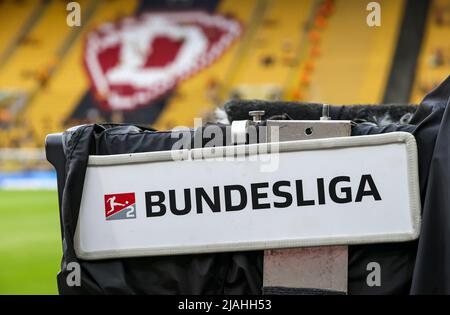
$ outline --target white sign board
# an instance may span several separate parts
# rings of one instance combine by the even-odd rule
[[[75,239],[75,249],[78,257],[84,259],[98,259],[122,257],[215,252],[326,245],[408,241],[418,238],[420,223],[420,204],[418,182],[416,141],[409,133],[396,132],[379,135],[285,142],[279,143],[278,152],[255,154],[268,149],[269,144],[262,144],[241,146],[105,156],[90,156],[87,169]]]

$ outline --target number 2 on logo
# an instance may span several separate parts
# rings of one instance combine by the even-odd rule
[[[126,216],[128,218],[134,218],[135,216],[135,209],[134,207],[130,207],[128,211],[127,209]]]

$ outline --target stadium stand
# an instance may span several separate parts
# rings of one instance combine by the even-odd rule
[[[3,91],[17,91],[25,94],[28,102],[32,101],[32,97],[38,90],[43,88],[47,85],[51,70],[58,61],[58,53],[66,38],[72,30],[68,27],[56,27],[53,25],[65,25],[67,12],[66,9],[66,3],[62,1],[44,2],[46,3],[38,16],[33,15],[32,19],[37,19],[28,33],[24,34],[16,44],[12,55],[3,65],[0,69],[0,89]],[[29,128],[30,126],[28,122],[22,120],[21,123],[17,123],[14,127],[6,132],[4,139],[6,143],[10,142],[14,147],[16,142],[20,142],[20,146],[41,146]],[[20,2],[15,5],[21,5]]]
[[[282,2],[272,1],[263,8],[261,13],[258,27],[254,35],[251,39],[245,54],[241,55],[239,59],[239,65],[231,75],[227,84],[231,93],[234,87],[244,85],[276,85],[283,89],[291,67],[295,67],[294,61],[300,45],[302,44],[301,39],[305,29],[304,27],[311,12],[313,1],[298,1]],[[243,95],[243,97],[256,97],[252,95]]]
[[[192,126],[194,117],[202,117],[231,98],[281,99],[303,101],[322,101],[334,104],[347,103],[380,103],[383,99],[396,48],[407,0],[379,0],[383,11],[381,27],[367,27],[367,1],[319,0],[293,1],[253,0],[241,1],[238,7],[234,0],[192,1],[193,8],[182,7],[183,10],[203,10],[233,18],[241,23],[242,31],[239,38],[213,63],[188,79],[183,81],[156,105],[149,104],[146,108],[151,111],[138,111],[135,116],[120,112],[105,113],[101,111],[87,120],[85,112],[96,111],[96,96],[91,92],[91,84],[83,64],[85,36],[100,25],[148,11],[174,10],[174,2],[137,0],[129,1],[107,0],[79,0],[83,11],[83,26],[72,28],[66,26],[66,1],[53,0],[43,1],[18,1],[6,0],[0,2],[0,37],[0,56],[9,57],[3,62],[0,58],[0,147],[42,147],[45,135],[75,124],[102,120],[131,121],[135,117],[142,117],[158,129],[167,129],[177,126]],[[448,56],[450,49],[441,39],[449,36],[448,0],[433,0],[428,16],[425,36],[417,68],[417,75],[411,99],[415,103],[449,72]],[[80,108],[84,110],[81,116],[77,114]]]
[[[28,28],[32,27],[37,15],[39,15],[45,2],[32,0],[24,1],[17,1],[9,0],[0,2],[0,38],[2,39],[0,42],[0,64],[4,63],[9,51],[14,49],[14,47],[20,39],[20,35],[27,32]],[[10,30],[20,30],[18,33]],[[9,17],[14,16],[14,19]]]
[[[425,34],[420,55],[417,62],[416,76],[411,97],[411,102],[416,103],[420,101],[424,96],[441,82],[450,72],[450,44],[448,40],[450,37],[450,2],[445,0],[434,0],[431,5],[427,20]]]
[[[83,68],[80,64],[82,60],[84,40],[84,35],[92,29],[105,22],[113,21],[118,17],[132,14],[135,9],[138,1],[115,1],[105,1],[100,3],[88,24],[80,33],[72,44],[64,59],[60,63],[59,67],[52,77],[48,84],[48,88],[41,91],[35,96],[26,113],[27,119],[31,122],[33,130],[38,141],[43,141],[48,133],[63,129],[65,119],[71,112],[83,94],[88,89],[89,84]]]
[[[48,5],[40,17],[39,20],[29,33],[25,35],[16,47],[14,53],[5,65],[2,67],[0,75],[0,88],[5,89],[17,89],[31,93],[34,89],[46,84],[47,74],[50,68],[56,61],[57,52],[72,29],[68,27],[55,27],[55,25],[65,25],[67,12],[65,8],[65,3],[60,1],[52,1]]]
[[[309,101],[320,101],[332,104],[353,103],[375,104],[381,102],[384,91],[386,80],[388,76],[401,20],[404,1],[400,0],[388,1],[379,1],[383,11],[382,23],[380,27],[368,27],[366,23],[367,12],[365,8],[368,1],[358,0],[354,1],[336,1],[331,11],[326,28],[319,34],[318,44],[313,47],[310,53],[310,59],[316,69],[305,79],[308,75],[303,73],[298,76],[299,84],[308,85],[304,97]]]

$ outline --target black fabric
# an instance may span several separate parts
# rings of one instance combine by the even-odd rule
[[[63,251],[62,267],[58,277],[59,291],[63,294],[141,294],[262,294],[263,251],[231,253],[114,259],[97,261],[81,261],[76,258],[73,246],[73,240],[80,204],[85,172],[89,154],[101,155],[150,151],[169,150],[176,139],[167,132],[157,132],[133,125],[85,125],[65,133],[66,174],[65,187],[62,193]],[[423,222],[419,241],[401,243],[349,246],[349,259],[348,294],[408,294],[437,293],[450,294],[450,202],[449,198],[450,176],[450,154],[448,145],[450,134],[449,118],[450,76],[444,83],[423,100],[409,125],[392,124],[378,128],[372,123],[362,123],[355,126],[352,131],[353,136],[391,132],[399,130],[414,133],[418,145],[420,189],[422,198]],[[381,287],[369,287],[366,282],[368,272],[366,268],[369,262],[378,262],[381,267]],[[65,281],[70,272],[66,266],[71,262],[78,262],[81,267],[81,286],[69,287]],[[342,113],[347,109],[335,106],[331,113]],[[272,110],[272,114],[284,114],[278,110]],[[195,137],[194,131],[187,129],[191,137]],[[199,144],[204,145],[208,138]]]
[[[263,110],[266,112],[262,119],[279,119],[280,116],[286,115],[292,119],[299,120],[318,120],[322,114],[322,104],[314,103],[290,102],[274,101],[252,100],[233,100],[228,102],[224,105],[224,109],[230,121],[250,119],[248,112],[255,110]],[[352,120],[358,122],[368,122],[379,126],[394,123],[401,123],[405,117],[411,116],[417,109],[417,105],[405,104],[377,105],[366,104],[365,105],[330,106],[330,117],[334,120]],[[410,121],[406,118],[405,124]]]
[[[434,91],[423,102],[425,106],[431,109],[431,113],[423,118],[414,134],[419,143],[421,175],[421,184],[423,211],[421,235],[419,240],[418,253],[414,270],[411,293],[418,294],[450,293],[450,145],[450,79],[448,79]]]
[[[353,293],[412,294],[450,294],[450,168],[450,114],[449,110],[450,92],[450,76],[442,84],[433,91],[423,100],[409,125],[404,126],[394,125],[379,127],[363,124],[353,129],[352,135],[360,135],[373,134],[396,131],[405,131],[412,132],[417,141],[419,161],[419,181],[422,204],[422,222],[421,233],[418,244],[414,242],[394,244],[382,244],[354,247],[350,247],[349,274],[349,291]],[[369,261],[375,261],[381,264],[383,286],[379,287],[367,287],[362,280],[368,273],[363,268]]]

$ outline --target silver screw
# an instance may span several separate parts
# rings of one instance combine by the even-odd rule
[[[265,111],[263,110],[257,110],[255,111],[251,111],[248,113],[250,117],[254,118],[253,119],[253,122],[260,122],[262,121],[262,117],[265,113]]]

